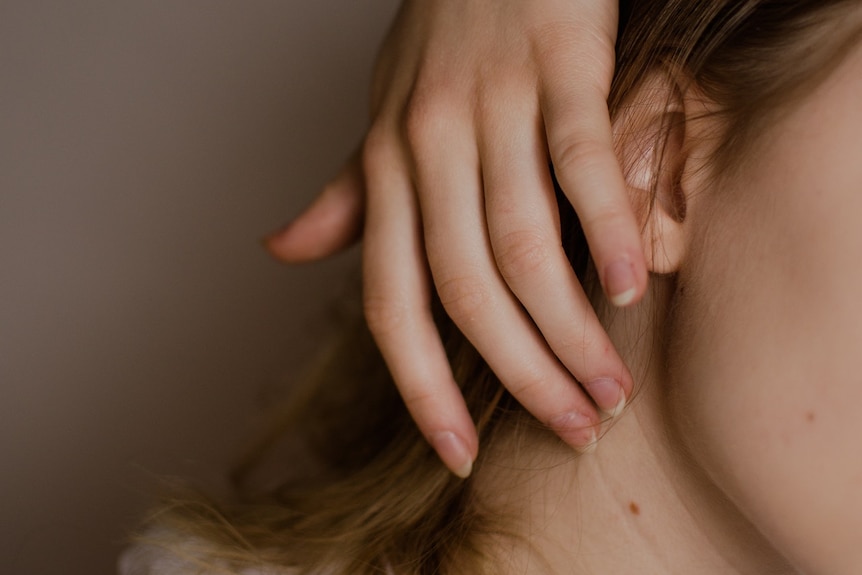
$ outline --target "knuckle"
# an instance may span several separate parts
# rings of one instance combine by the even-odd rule
[[[434,91],[414,96],[406,108],[403,122],[405,139],[410,147],[418,152],[426,150],[435,145],[445,137],[446,127],[455,113],[455,106],[449,102],[448,97],[443,96],[435,89]]]
[[[571,358],[578,358],[582,365],[589,363],[597,359],[597,355],[600,349],[597,338],[592,337],[586,330],[582,333],[573,333],[560,336],[554,343],[554,349],[556,354],[562,357]]]
[[[548,388],[548,381],[539,373],[535,370],[529,370],[506,382],[505,386],[511,394],[517,398],[521,403],[534,403],[534,398],[541,397]]]
[[[509,233],[502,236],[495,242],[494,251],[498,267],[505,280],[517,279],[524,276],[539,273],[546,269],[552,259],[552,245],[544,235],[531,231],[524,230]]]
[[[488,285],[482,280],[474,276],[460,276],[446,279],[437,283],[437,290],[443,307],[456,324],[470,323],[475,320],[479,312],[490,303],[490,291]]]
[[[364,296],[363,301],[363,312],[369,329],[375,337],[388,337],[401,331],[407,324],[409,317],[409,308],[403,304],[386,298],[370,296]]]
[[[600,170],[606,162],[607,152],[606,146],[598,140],[571,137],[561,140],[553,149],[557,151],[553,155],[555,169],[563,172],[570,171],[580,173],[586,178],[592,178]]]
[[[405,389],[400,391],[403,401],[413,416],[432,415],[436,414],[439,403],[439,395],[434,387],[427,388],[423,387],[421,388],[415,388]]]

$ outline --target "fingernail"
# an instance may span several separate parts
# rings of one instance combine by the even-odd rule
[[[631,263],[625,260],[620,260],[608,265],[605,269],[605,288],[612,303],[618,307],[623,307],[633,302],[637,291],[634,272]]]
[[[443,462],[454,474],[461,478],[465,478],[469,477],[472,471],[473,461],[469,451],[464,443],[458,436],[451,432],[441,432],[430,435],[429,440]]]
[[[620,383],[614,379],[608,378],[600,378],[589,382],[584,383],[584,386],[599,408],[612,417],[617,417],[622,411],[626,404],[626,399],[624,391]]]
[[[583,413],[575,412],[572,412],[559,416],[550,422],[551,428],[567,443],[575,447],[583,453],[588,453],[594,451],[597,443],[596,424],[593,419]]]

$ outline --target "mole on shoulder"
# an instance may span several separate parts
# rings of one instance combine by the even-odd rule
[[[629,509],[632,514],[638,516],[636,515],[640,515],[640,509],[637,503],[633,501],[629,504]]]

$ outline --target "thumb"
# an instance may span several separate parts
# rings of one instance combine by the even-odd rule
[[[311,204],[295,219],[280,230],[265,237],[263,241],[265,248],[276,258],[287,263],[300,263],[318,260],[332,255],[350,246],[360,237],[364,215],[365,194],[364,181],[358,155],[354,154],[333,181],[327,184]]]

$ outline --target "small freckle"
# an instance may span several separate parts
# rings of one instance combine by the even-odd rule
[[[640,515],[640,509],[636,502],[631,502],[629,505],[629,509],[632,514],[637,516]]]
[[[814,422],[816,418],[816,416],[814,412],[809,410],[806,414],[806,421],[810,422]]]

